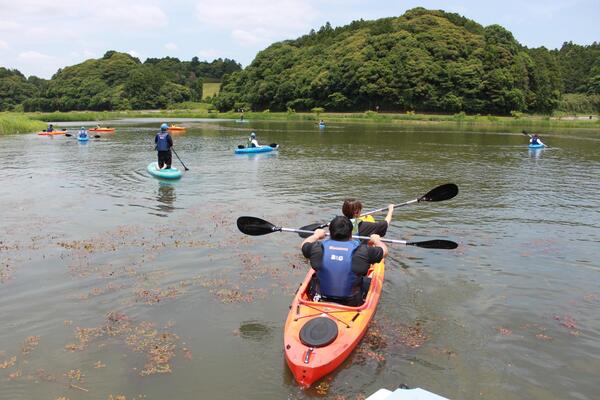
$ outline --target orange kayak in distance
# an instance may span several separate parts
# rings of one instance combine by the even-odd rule
[[[167,131],[172,132],[183,132],[187,130],[187,128],[186,127],[176,126],[171,126],[167,128]]]
[[[309,299],[308,292],[309,283],[315,271],[311,268],[294,297],[284,328],[284,351],[286,362],[299,385],[303,388],[307,388],[320,379],[335,370],[352,352],[364,336],[374,315],[381,296],[384,277],[384,259],[379,263],[371,265],[367,276],[371,278],[370,288],[364,303],[357,307],[347,306],[329,302],[315,302]]]
[[[115,132],[115,128],[92,128],[87,130],[90,132],[101,132],[110,133]]]
[[[37,132],[38,135],[44,136],[61,135],[65,134],[68,132],[65,130],[61,130],[63,131],[55,131],[47,132],[45,131]]]

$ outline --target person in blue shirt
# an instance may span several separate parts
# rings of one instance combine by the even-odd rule
[[[49,124],[46,130],[46,132],[52,132],[54,131],[53,124]]]
[[[530,144],[537,145],[544,145],[540,138],[538,134],[534,134],[531,136],[530,143]]]
[[[78,136],[81,138],[86,138],[88,135],[88,133],[86,129],[82,126],[78,133]]]
[[[160,132],[156,134],[155,139],[156,148],[158,155],[158,168],[161,169],[166,165],[166,169],[171,169],[172,159],[171,149],[173,146],[173,141],[168,131],[168,125],[165,123],[163,123],[160,128]]]
[[[366,277],[371,264],[380,262],[388,253],[387,247],[381,240],[379,235],[372,234],[368,245],[352,239],[353,224],[346,216],[337,216],[329,224],[331,238],[325,241],[325,233],[324,229],[318,229],[302,243],[301,250],[304,257],[309,258],[311,266],[316,272],[316,278],[311,284],[310,295],[321,300],[352,306],[357,306],[363,303],[369,287],[370,279]]]

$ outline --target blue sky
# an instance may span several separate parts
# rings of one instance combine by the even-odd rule
[[[128,0],[0,0],[0,66],[18,69],[25,74],[49,78],[58,68],[77,63],[89,58],[100,58],[108,49],[128,52],[141,58],[171,56],[188,60],[197,55],[202,61],[217,58],[232,58],[246,66],[252,61],[256,53],[275,41],[295,38],[323,25],[328,21],[334,26],[341,26],[357,19],[372,19],[401,15],[408,9],[419,6],[459,13],[483,25],[500,24],[512,32],[520,43],[529,47],[559,48],[565,40],[587,45],[600,40],[600,0],[490,1],[459,0],[443,1],[339,0]]]

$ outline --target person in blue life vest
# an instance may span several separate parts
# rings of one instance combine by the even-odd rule
[[[250,148],[259,147],[259,145],[257,141],[255,132],[252,132],[250,135],[249,139],[248,137],[248,146],[246,147]]]
[[[49,124],[46,130],[46,132],[52,132],[54,131],[53,124]]]
[[[543,143],[540,138],[538,134],[534,134],[531,136],[530,143],[530,144],[537,145],[543,145]]]
[[[88,137],[88,133],[86,129],[82,126],[78,133],[78,136],[81,138],[86,138]]]
[[[163,123],[160,128],[160,132],[156,134],[155,139],[156,148],[158,155],[158,166],[161,170],[166,164],[166,169],[171,169],[172,158],[171,149],[173,146],[173,141],[168,131],[168,125],[165,123]]]
[[[316,301],[328,301],[351,306],[357,306],[363,303],[369,287],[370,279],[365,276],[371,264],[377,263],[387,256],[388,252],[387,246],[382,242],[380,236],[376,234],[371,235],[369,243],[364,244],[352,239],[352,223],[346,216],[337,216],[329,224],[331,238],[324,240],[326,236],[324,229],[318,229],[309,237],[304,240],[301,246],[302,255],[310,260],[310,265],[316,272],[315,277],[310,286],[309,295]]]

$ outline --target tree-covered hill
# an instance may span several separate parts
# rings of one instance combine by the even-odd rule
[[[259,53],[247,68],[226,77],[214,105],[223,110],[244,107],[259,110],[309,110],[315,106],[335,111],[376,109],[507,114],[512,111],[549,112],[555,109],[564,90],[597,90],[591,69],[585,70],[576,62],[560,56],[564,50],[551,52],[544,48],[528,49],[518,43],[510,32],[498,25],[484,26],[456,14],[416,8],[406,12],[403,16],[372,21],[355,21],[343,27],[333,28],[328,24],[297,39],[275,43]],[[590,47],[567,45],[569,53],[581,52],[579,60],[589,66],[600,63],[595,44]],[[566,85],[569,73],[577,74],[577,83]]]
[[[25,78],[19,71],[0,68],[0,111],[22,108],[26,111],[46,111],[144,109],[163,108],[171,104],[191,100],[196,101],[202,99],[202,81],[218,81],[226,74],[241,70],[241,65],[232,60],[217,59],[210,63],[200,62],[196,56],[190,61],[181,61],[176,58],[147,59],[144,63],[129,54],[109,51],[100,59],[93,59],[59,70],[49,81],[35,77]]]

